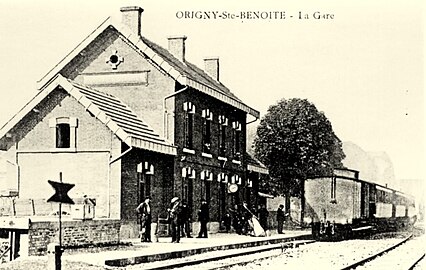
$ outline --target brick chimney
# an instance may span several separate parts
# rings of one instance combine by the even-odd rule
[[[219,58],[217,57],[207,57],[209,58],[204,58],[204,63],[205,67],[204,69],[207,74],[217,81],[219,81]]]
[[[127,6],[129,7],[124,7],[120,8],[120,10],[122,14],[122,24],[126,25],[132,32],[136,33],[140,36],[142,36],[141,21],[142,14],[143,10],[141,7],[135,6]]]
[[[185,40],[188,38],[185,36],[170,36],[172,37],[168,37],[168,49],[170,53],[178,59],[183,62],[185,62]]]

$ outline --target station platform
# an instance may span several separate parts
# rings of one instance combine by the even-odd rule
[[[222,233],[210,234],[208,238],[181,238],[180,243],[171,243],[171,237],[160,237],[157,242],[149,243],[141,243],[139,239],[131,239],[126,241],[131,243],[128,246],[117,248],[117,250],[99,251],[100,250],[91,251],[83,250],[79,252],[71,254],[63,254],[62,260],[81,262],[87,263],[93,265],[117,267],[139,264],[148,264],[152,266],[146,269],[161,269],[161,262],[165,262],[179,258],[183,258],[199,254],[205,254],[211,252],[221,252],[225,254],[234,252],[239,250],[281,244],[292,241],[311,239],[311,230],[294,230],[287,231],[283,234],[277,234],[272,232],[270,236],[260,237],[249,236],[232,233]]]

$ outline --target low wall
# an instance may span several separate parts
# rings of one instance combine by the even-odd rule
[[[111,244],[118,243],[120,239],[120,220],[72,220],[62,221],[62,246],[66,247],[91,245],[106,244]],[[46,253],[48,244],[53,243],[59,243],[59,222],[55,221],[38,221],[34,222],[31,222],[28,230],[29,250],[29,255],[45,255]]]

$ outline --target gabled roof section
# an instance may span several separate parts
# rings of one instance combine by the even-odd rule
[[[184,63],[176,58],[167,50],[144,37],[140,37],[125,26],[120,23],[115,22],[111,17],[109,17],[51,70],[38,82],[38,88],[43,89],[44,85],[54,78],[65,66],[104,31],[109,28],[114,29],[120,33],[138,52],[147,57],[159,68],[178,82],[183,85],[189,86],[195,89],[220,100],[237,108],[257,118],[260,116],[259,112],[246,105],[232,93],[229,89],[219,82],[214,80],[201,69],[186,61]]]
[[[75,98],[78,102],[84,106],[86,110],[108,127],[116,136],[130,147],[134,147],[148,150],[165,154],[176,155],[176,148],[157,134],[126,105],[117,98],[113,96],[76,83],[69,80],[60,75],[56,75],[47,85],[8,122],[0,129],[0,139],[10,130],[39,103],[54,90],[59,87]]]
[[[269,175],[269,172],[266,166],[258,160],[246,152],[245,155],[245,159],[247,163],[247,169],[250,171],[259,172],[257,173],[265,174]]]

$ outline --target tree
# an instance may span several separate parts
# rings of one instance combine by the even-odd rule
[[[316,107],[306,99],[299,99],[295,98],[290,100],[282,99],[275,105],[270,106],[267,113],[260,122],[254,143],[255,151],[255,156],[268,167],[271,178],[278,182],[280,194],[285,194],[287,200],[291,196],[299,197],[303,199],[304,180],[314,177],[328,175],[332,174],[333,168],[339,167],[343,167],[342,162],[345,156],[343,152],[341,142],[333,131],[332,126],[330,122],[323,113],[318,111]],[[285,210],[289,210],[288,202]]]

